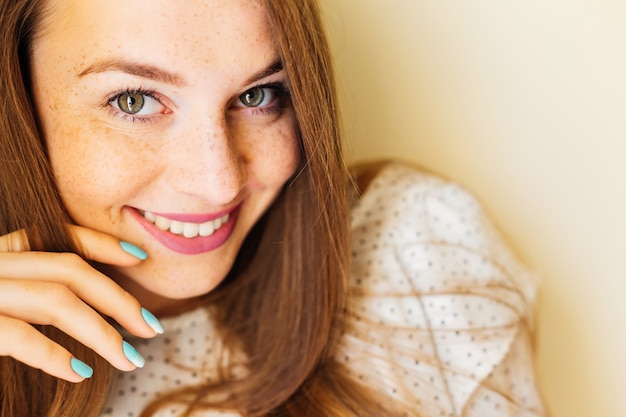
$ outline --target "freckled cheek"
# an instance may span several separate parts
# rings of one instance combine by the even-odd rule
[[[94,162],[95,157],[89,150],[88,142],[89,128],[88,115],[80,111],[81,107],[74,104],[72,94],[68,93],[69,89],[64,83],[58,83],[61,87],[54,87],[54,80],[49,79],[44,75],[39,74],[38,82],[35,89],[36,104],[46,146],[57,185],[66,206],[74,200],[73,195],[82,195],[89,198],[89,187],[94,183],[95,169],[102,164],[102,155]]]
[[[257,144],[254,155],[253,166],[255,166],[257,173],[257,177],[266,187],[281,187],[294,173],[299,164],[301,156],[300,145],[296,132],[295,124],[292,122],[280,124],[277,129],[270,134],[260,131],[256,133],[257,140]]]
[[[99,137],[87,128],[66,123],[63,128],[53,129],[47,137],[47,144],[54,174],[63,201],[71,216],[76,220],[81,217],[93,215],[115,205],[118,200],[129,186],[128,181],[128,176],[124,174],[123,161],[113,147],[100,145],[110,143],[110,139]]]

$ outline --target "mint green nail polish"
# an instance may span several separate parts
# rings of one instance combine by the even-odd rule
[[[130,243],[124,241],[120,241],[120,245],[124,251],[137,258],[141,260],[145,260],[148,256],[147,253],[138,247]]]
[[[157,334],[161,334],[164,332],[164,328],[161,322],[150,312],[146,309],[145,308],[141,308],[141,313],[144,320]]]
[[[71,358],[70,362],[72,370],[77,374],[82,377],[85,378],[91,378],[93,374],[93,369],[89,366],[83,362],[76,358]]]
[[[122,345],[124,354],[129,361],[139,368],[143,367],[145,363],[145,359],[143,357],[132,345],[125,341],[123,341]]]

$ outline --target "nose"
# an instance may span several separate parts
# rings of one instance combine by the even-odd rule
[[[237,139],[230,130],[225,117],[216,117],[212,119],[205,117],[197,118],[198,122],[190,124],[179,131],[176,139],[170,142],[175,145],[169,149],[169,165],[167,169],[169,183],[177,192],[203,200],[215,206],[227,205],[237,198],[247,181],[247,174],[245,157],[239,148]]]

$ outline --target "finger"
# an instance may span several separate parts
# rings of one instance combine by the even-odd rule
[[[124,242],[113,236],[91,229],[73,225],[69,228],[76,239],[85,255],[88,259],[107,264],[121,266],[134,266],[146,259],[147,255],[141,248],[128,242]]]
[[[93,268],[76,254],[68,253],[24,252],[22,253],[0,253],[0,278],[5,278],[1,287],[2,299],[7,299],[6,304],[0,303],[0,310],[10,315],[12,310],[7,310],[7,306],[11,304],[3,287],[11,288],[15,291],[20,288],[24,289],[20,298],[21,305],[29,307],[36,302],[28,298],[30,293],[42,293],[45,284],[56,284],[64,287],[93,308],[107,316],[111,317],[134,335],[142,337],[152,337],[162,332],[162,327],[158,321],[154,321],[135,298],[108,277]],[[59,308],[65,308],[63,304],[51,304],[52,300],[46,304]],[[30,282],[28,290],[24,288],[25,282]],[[34,285],[37,281],[40,285]]]
[[[133,356],[129,356],[122,337],[113,326],[108,323],[97,312],[87,305],[67,287],[58,283],[32,281],[0,280],[0,314],[5,317],[14,319],[29,323],[45,325],[52,325],[90,348],[120,370],[129,371],[143,365]]]
[[[70,232],[87,258],[102,263],[120,266],[134,266],[146,259],[147,255],[141,248],[128,242],[124,242],[111,235],[80,226],[72,225],[68,226]],[[0,237],[0,252],[22,252],[30,250],[27,237],[24,230],[18,230]]]
[[[80,382],[89,376],[89,369],[86,364],[79,362],[63,347],[48,338],[28,324],[16,319],[5,317],[0,317],[0,332],[3,336],[0,345],[0,356],[9,356],[36,369],[40,369],[50,375],[72,382]],[[77,370],[72,369],[72,363]]]

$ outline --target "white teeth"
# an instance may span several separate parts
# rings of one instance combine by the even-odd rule
[[[199,235],[204,237],[212,235],[215,229],[215,227],[214,222],[207,222],[202,224],[201,224],[199,228]]]
[[[221,217],[201,224],[197,223],[183,222],[169,219],[147,211],[142,213],[144,218],[157,226],[160,230],[167,231],[174,234],[181,235],[187,238],[194,238],[198,236],[206,237],[211,235],[229,220],[229,213]]]
[[[178,221],[171,221],[170,228],[169,226],[169,231],[174,234],[182,234],[184,229],[184,225],[182,222]]]
[[[192,238],[198,236],[199,229],[199,225],[198,224],[190,223],[185,223],[184,225],[183,236],[187,237],[188,238]]]
[[[156,226],[160,229],[165,231],[169,229],[172,222],[168,219],[160,216],[154,216],[156,217],[154,222]]]

